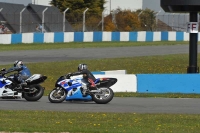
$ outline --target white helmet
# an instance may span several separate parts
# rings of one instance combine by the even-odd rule
[[[78,69],[78,71],[83,71],[81,70],[87,69],[87,65],[85,64],[79,64]]]
[[[16,60],[14,63],[14,67],[22,68],[21,67],[23,66],[23,62],[20,60]]]

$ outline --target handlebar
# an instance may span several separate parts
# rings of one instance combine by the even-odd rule
[[[64,76],[68,79],[70,79],[71,75],[71,73],[68,73],[68,74]]]

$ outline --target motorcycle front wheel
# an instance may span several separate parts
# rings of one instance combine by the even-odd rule
[[[51,103],[60,103],[64,101],[66,99],[67,93],[64,89],[61,88],[57,89],[56,88],[54,89],[49,93],[48,98]]]
[[[98,104],[106,104],[110,102],[113,98],[114,97],[114,93],[112,89],[110,88],[106,88],[102,87],[104,88],[98,88],[102,91],[99,93],[95,93],[92,95],[93,101],[97,103]]]
[[[44,92],[44,88],[42,86],[38,85],[32,85],[28,88],[31,90],[29,93],[24,93],[23,96],[27,101],[37,101],[43,96]]]

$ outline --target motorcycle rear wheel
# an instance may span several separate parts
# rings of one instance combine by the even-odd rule
[[[32,89],[36,89],[37,90],[33,93],[24,93],[23,96],[27,101],[37,101],[43,96],[44,92],[44,88],[40,85],[32,85],[28,88]]]
[[[114,97],[114,93],[112,89],[110,88],[99,88],[103,90],[102,91],[101,93],[96,93],[92,95],[92,97],[93,101],[97,103],[98,104],[106,104],[110,102],[113,98]]]
[[[62,102],[66,99],[67,93],[64,89],[57,90],[59,89],[54,89],[49,93],[48,98],[51,103],[60,103]]]

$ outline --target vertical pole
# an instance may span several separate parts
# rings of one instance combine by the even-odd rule
[[[179,28],[180,26],[179,22],[180,18],[179,20],[180,14],[179,12],[178,19],[178,30],[179,32]]]
[[[49,8],[47,7],[43,10],[42,15],[42,34],[44,31],[44,12]]]
[[[112,4],[111,0],[110,1],[110,15],[111,13],[111,9],[112,11],[111,6],[111,2]]]
[[[190,33],[189,53],[189,65],[187,69],[187,72],[190,73],[196,73],[200,72],[197,70],[199,69],[197,65],[197,59],[198,47],[197,43],[198,39],[198,33]],[[198,22],[198,16],[197,18],[198,13],[196,12],[190,12],[190,22]]]
[[[102,13],[102,31],[104,31],[104,10]]]
[[[170,26],[169,18],[170,19],[169,17],[170,13],[168,13],[168,24],[166,25]],[[167,31],[171,30],[167,28]]]
[[[23,8],[21,12],[20,13],[20,33],[22,33],[22,14],[23,12],[26,8],[27,7]]]
[[[65,15],[66,13],[69,8],[67,8],[63,13],[63,32],[65,32]]]
[[[174,17],[175,13],[171,14],[173,15],[172,24],[172,32],[174,29]]]
[[[90,8],[87,8],[83,13],[83,33],[85,30],[85,15],[86,11]]]
[[[140,20],[139,16],[143,13],[143,9],[138,15],[138,22]]]
[[[156,15],[156,30],[157,32],[158,22],[158,16],[157,18],[158,14],[162,11],[160,10]]]

